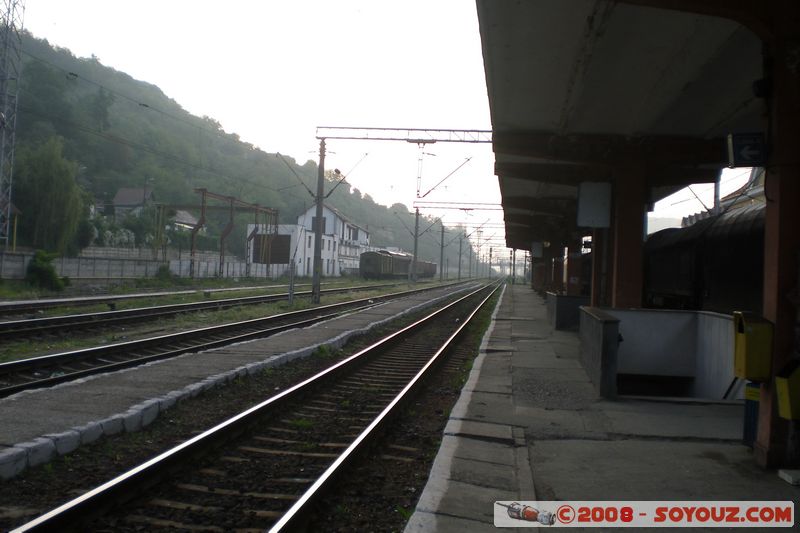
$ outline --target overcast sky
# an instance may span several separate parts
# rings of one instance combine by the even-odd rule
[[[192,114],[209,116],[219,121],[224,129],[269,152],[281,152],[302,162],[317,158],[316,126],[361,126],[419,128],[491,129],[475,4],[467,0],[408,1],[400,2],[338,0],[244,1],[171,0],[167,1],[27,0],[24,27],[38,37],[67,48],[79,57],[97,56],[103,64],[158,86]],[[418,146],[400,142],[363,142],[329,140],[326,166],[349,174],[348,182],[386,206],[398,201],[412,207],[416,194]],[[420,192],[424,193],[471,156],[471,161],[425,198],[434,201],[500,202],[490,145],[439,144],[426,146]],[[447,222],[502,220],[501,212],[439,211]]]
[[[357,0],[230,0],[219,3],[206,0],[27,0],[23,26],[37,37],[69,49],[79,57],[97,56],[103,64],[155,85],[193,114],[210,116],[220,122],[224,129],[269,152],[281,152],[298,160],[317,159],[316,126],[356,126],[424,128],[491,129],[475,3],[470,0],[407,0],[400,2]],[[331,141],[326,168],[340,168],[352,185],[386,206],[398,201],[411,207],[417,194],[418,146],[399,142]],[[422,169],[421,194],[429,190],[470,156],[471,161],[428,195],[425,200],[457,202],[500,202],[490,145],[438,144],[426,146]],[[502,221],[501,211],[422,211],[442,216],[446,222]],[[690,193],[660,202],[661,216],[678,216],[703,209]]]

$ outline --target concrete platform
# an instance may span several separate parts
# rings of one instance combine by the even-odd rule
[[[579,361],[578,334],[553,330],[547,319],[545,301],[527,286],[507,286],[459,401],[452,412],[428,482],[405,532],[492,532],[495,500],[792,500],[799,509],[800,489],[779,478],[777,471],[765,471],[756,466],[749,449],[741,444],[743,405],[731,404],[623,398],[615,402],[599,399]]]
[[[26,391],[0,400],[0,479],[12,477],[28,467],[49,461],[57,454],[63,454],[100,437],[126,431],[136,431],[152,422],[159,414],[184,398],[192,397],[207,389],[239,377],[310,354],[321,345],[328,345],[335,349],[343,345],[351,336],[360,334],[403,315],[431,305],[433,301],[450,296],[454,291],[452,287],[430,293],[414,295],[323,322],[299,331],[293,330],[270,337],[199,353],[193,353],[116,372],[91,377],[45,389]]]

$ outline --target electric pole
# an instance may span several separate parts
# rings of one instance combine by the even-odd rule
[[[440,272],[439,278],[440,284],[443,280],[444,258],[444,238],[445,228],[443,222],[440,221],[441,225],[441,237],[440,260]]]
[[[409,273],[409,282],[417,282],[417,266],[418,250],[419,228],[419,208],[415,208],[415,226],[414,231],[413,254],[412,262],[411,267]]]
[[[482,230],[479,229],[477,232],[477,237],[478,237],[477,241],[476,258],[476,277],[481,277],[480,261],[481,259],[481,244]]]
[[[316,222],[311,224],[314,232],[313,275],[312,280],[312,303],[316,304],[320,303],[321,288],[322,250],[322,233],[325,228],[323,216],[324,182],[325,138],[320,139],[319,158],[316,199]]]
[[[516,272],[516,250],[515,248],[510,251],[511,269],[511,273],[512,285],[515,284]]]
[[[458,273],[458,281],[462,280],[461,279],[461,267],[462,251],[463,237],[463,233],[462,236],[459,236],[459,252]]]
[[[419,234],[419,207],[415,206],[415,227],[414,232],[413,255],[411,266],[409,273],[409,281],[416,283],[417,279],[418,246]],[[416,187],[416,197],[420,200],[421,186],[421,178],[425,144],[437,142],[434,140],[410,140],[407,142],[416,142],[419,148],[417,180]]]
[[[417,144],[420,150],[418,162],[417,191],[417,199],[423,198],[470,160],[469,158],[425,194],[421,195],[421,176],[424,145],[440,142],[451,143],[486,144],[492,143],[492,130],[440,129],[412,128],[389,128],[334,126],[317,126],[317,138],[322,140],[327,139],[350,140],[398,141]],[[419,226],[419,207],[415,206],[414,252],[408,278],[409,282],[417,280],[417,273]],[[321,154],[320,164],[324,156]],[[319,171],[322,172],[322,164]]]

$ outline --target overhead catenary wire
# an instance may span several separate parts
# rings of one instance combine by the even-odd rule
[[[343,182],[346,180],[347,176],[355,170],[355,168],[370,154],[365,153],[359,161],[346,173],[340,173],[342,177],[335,185],[325,196],[325,198],[330,197],[333,193],[339,186]],[[336,168],[334,172],[340,172]]]
[[[227,133],[220,128],[204,127],[208,120],[214,120],[209,117],[200,118],[187,113],[192,118],[184,118],[124,93],[76,72],[63,67],[49,60],[23,49],[22,53],[31,59],[37,61],[63,73],[71,80],[79,80],[103,90],[112,95],[128,102],[143,110],[151,111],[197,130],[231,142],[238,142],[233,133]],[[288,191],[295,185],[276,188],[243,176],[233,176],[220,172],[216,169],[186,160],[177,156],[134,141],[93,129],[61,117],[57,118],[63,122],[71,124],[81,131],[108,141],[127,146],[183,165],[237,184],[244,182],[298,199],[302,198]],[[421,197],[426,196],[473,159],[468,156],[461,164],[442,179]],[[364,159],[369,154],[365,154],[348,173],[344,175],[325,196],[326,199],[336,190],[347,177]],[[311,194],[310,189],[282,156],[278,154],[303,187]],[[160,91],[157,85],[151,85],[155,89]],[[27,112],[36,112],[28,107]]]
[[[227,136],[233,134],[228,134],[223,131],[207,128],[202,128],[203,118],[197,118],[198,123],[179,117],[149,104],[141,101],[79,74],[64,68],[52,62],[35,55],[26,50],[22,49],[21,52],[31,58],[49,66],[62,72],[70,79],[78,80],[78,79],[102,89],[109,93],[135,104],[137,107],[150,110],[174,120],[185,124],[227,140]]]
[[[174,155],[115,135],[107,134],[84,125],[62,117],[45,116],[34,109],[19,105],[23,111],[34,113],[49,119],[55,118],[60,121],[74,126],[81,131],[101,138],[164,158],[237,184],[244,182],[276,192],[285,194],[297,199],[302,199],[299,196],[285,192],[288,188],[276,188],[243,176],[232,176],[218,171],[218,170],[191,162]],[[203,118],[195,118],[195,122],[182,118],[106,86],[89,78],[64,68],[52,62],[37,56],[28,51],[23,49],[22,53],[34,60],[38,61],[62,72],[70,79],[78,79],[102,89],[109,93],[135,104],[138,108],[152,111],[176,121],[213,135],[218,138],[232,142],[242,142],[237,139],[230,138],[235,134],[229,134],[217,129],[203,128]]]
[[[710,209],[700,198],[694,190],[693,190],[691,186],[687,186],[688,189],[700,203],[706,211],[710,211]]]
[[[747,169],[746,171],[733,175],[727,175],[724,179],[720,180],[720,184],[724,184],[741,178],[752,173],[752,169]],[[670,203],[670,206],[674,206],[697,199],[697,195],[693,189],[690,189],[695,198],[689,197]],[[709,184],[698,191],[702,194],[706,193],[715,189],[715,185]],[[699,202],[708,210],[708,209],[702,201]],[[691,186],[686,187],[690,188]]]
[[[278,152],[276,152],[276,157],[280,158],[280,159],[297,179],[300,184],[305,188],[312,198],[316,197],[315,196],[314,192],[309,188],[299,175],[289,164],[282,155]]]
[[[439,181],[437,184],[432,187],[419,198],[425,198],[428,194],[434,190],[446,180],[453,175],[470,161],[473,157],[467,157],[464,162],[459,165],[452,171]]]
[[[255,186],[265,188],[274,192],[283,192],[285,189],[278,189],[244,176],[233,176],[220,172],[216,169],[186,160],[168,152],[164,152],[143,144],[111,134],[102,132],[95,129],[66,118],[52,115],[47,115],[20,103],[20,110],[51,120],[55,120],[71,126],[80,131],[103,139],[107,141],[126,146],[181,164],[185,166],[225,180],[235,184],[248,183]],[[291,193],[283,193],[301,200],[302,198]]]

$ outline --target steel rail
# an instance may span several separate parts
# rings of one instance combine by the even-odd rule
[[[114,303],[118,301],[173,296],[191,295],[201,293],[212,293],[246,291],[265,289],[276,289],[288,286],[284,284],[277,284],[275,285],[267,285],[243,287],[212,288],[204,289],[191,289],[176,291],[160,291],[113,295],[86,296],[78,298],[53,298],[9,301],[0,303],[0,316],[5,315],[62,307],[72,307]],[[301,284],[305,286],[309,284]]]
[[[154,306],[115,311],[107,311],[0,322],[0,339],[21,338],[66,329],[73,331],[77,328],[93,328],[122,323],[145,320],[185,313],[211,309],[215,310],[246,305],[255,305],[288,299],[288,293],[277,294],[253,296],[158,306]],[[336,294],[353,291],[358,291],[395,286],[397,284],[381,284],[343,288],[327,289],[322,292],[328,294]],[[309,296],[311,291],[295,292],[295,297]]]
[[[495,287],[473,310],[468,316],[410,381],[366,428],[353,441],[269,531],[269,533],[277,533],[298,530],[311,514],[310,510],[326,491],[330,490],[332,485],[343,470],[347,468],[362,449],[379,436],[404,402],[419,388],[428,374],[440,361],[445,353],[471,322],[474,317],[501,285],[495,283]]]
[[[285,330],[304,326],[330,318],[341,312],[347,312],[356,308],[441,288],[437,286],[405,291],[329,305],[227,324],[206,327],[187,331],[97,347],[87,348],[8,362],[0,364],[0,376],[6,376],[56,367],[63,364],[68,364],[111,356],[118,357],[122,354],[145,350],[152,350],[191,341],[192,345],[166,350],[156,354],[136,357],[126,360],[24,382],[0,387],[0,397],[5,397],[28,389],[48,387],[90,375],[107,372],[140,365],[151,361],[173,357],[181,354],[214,348],[233,343],[272,335]],[[275,327],[268,326],[282,320],[304,317],[309,315],[316,318],[305,319],[286,325]],[[223,339],[199,342],[193,342],[198,337],[212,337],[225,334]],[[255,328],[257,330],[231,335],[230,332]]]
[[[200,434],[147,461],[131,470],[13,530],[13,533],[40,531],[63,531],[77,528],[90,517],[134,498],[187,462],[218,447],[242,434],[247,428],[267,414],[288,403],[303,397],[310,389],[366,359],[378,350],[400,339],[425,325],[447,310],[486,289],[488,285],[484,286],[465,295],[352,355],[343,360]],[[311,501],[332,475],[327,469],[326,481],[312,486],[306,494],[312,493],[303,501]],[[444,350],[438,350],[436,355],[424,366],[428,370]],[[373,435],[378,424],[372,423],[366,433]],[[410,383],[401,393],[404,398],[413,387]],[[421,378],[419,372],[411,383],[418,384]],[[382,421],[387,418],[386,408],[379,416]],[[459,333],[470,320],[466,320],[458,328]],[[361,444],[367,439],[365,435],[357,439]],[[350,445],[347,458],[354,456]],[[399,404],[398,400],[390,403],[395,407]]]

